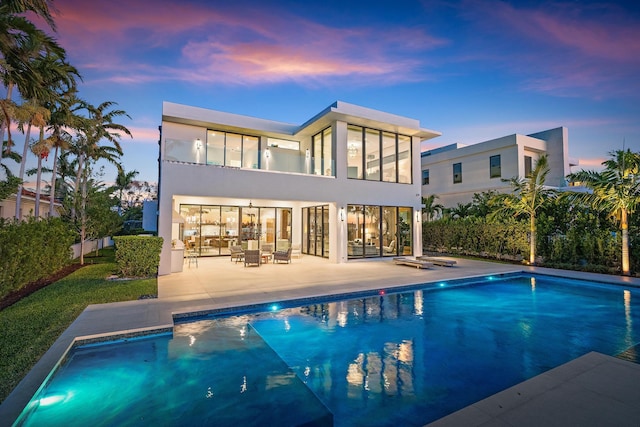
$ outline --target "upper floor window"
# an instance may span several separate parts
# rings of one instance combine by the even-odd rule
[[[460,163],[456,163],[454,164],[453,165],[453,183],[461,183],[462,181],[462,164]]]
[[[259,152],[259,138],[254,136],[250,136],[220,131],[210,130],[207,133],[206,150],[206,163],[212,165],[216,165],[255,169],[259,168],[259,162],[258,158]],[[202,149],[199,145],[198,150]]]
[[[524,174],[527,178],[531,176],[532,168],[532,157],[530,156],[524,156]]]
[[[501,176],[501,156],[499,155],[495,155],[490,157],[490,178],[500,178]]]
[[[348,178],[372,180],[377,181],[407,183],[412,183],[411,137],[394,133],[352,125],[348,125],[347,134],[347,148],[346,146]]]
[[[313,166],[313,174],[315,175],[334,176],[334,167],[332,135],[331,127],[330,126],[312,137]]]
[[[429,169],[426,169],[422,171],[422,185],[428,185],[429,183]]]

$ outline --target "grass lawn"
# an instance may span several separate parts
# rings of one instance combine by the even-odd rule
[[[113,248],[108,248],[100,251],[97,257],[93,253],[85,257],[85,264],[89,264],[66,277],[24,298],[15,304],[0,311],[0,402],[4,400],[8,395],[62,333],[88,305],[133,300],[137,300],[141,295],[157,294],[157,278],[120,281],[114,281],[105,279],[116,271],[116,266]]]

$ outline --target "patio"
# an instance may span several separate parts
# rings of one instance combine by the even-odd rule
[[[290,264],[263,264],[258,267],[244,267],[242,263],[233,262],[227,257],[198,259],[198,265],[185,263],[183,272],[158,277],[158,298],[110,304],[89,306],[62,335],[0,407],[0,420],[14,420],[76,337],[101,337],[125,332],[134,334],[162,328],[172,329],[174,314],[200,312],[215,309],[300,298],[379,289],[390,291],[395,287],[429,282],[521,271],[533,271],[545,274],[604,281],[640,287],[640,279],[607,276],[459,259],[456,267],[434,267],[430,269],[418,269],[394,264],[392,258],[353,261],[343,264],[333,264],[322,258],[305,256],[293,259]],[[508,420],[518,420],[518,426],[525,420],[537,426],[543,414],[545,425],[565,425],[579,419],[581,425],[592,419],[592,425],[602,425],[603,416],[615,421],[615,425],[636,425],[640,417],[640,393],[626,385],[640,381],[640,365],[593,353],[502,392],[438,421],[438,425],[511,425]],[[616,402],[615,414],[608,415],[613,409],[612,402]],[[601,380],[607,377],[606,387],[601,387]],[[601,416],[584,415],[599,412]]]

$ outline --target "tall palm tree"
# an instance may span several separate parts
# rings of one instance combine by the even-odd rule
[[[49,111],[45,108],[33,102],[27,101],[18,109],[15,116],[18,122],[18,129],[25,134],[25,141],[24,143],[18,178],[22,181],[18,188],[16,198],[15,219],[18,220],[21,218],[22,202],[22,192],[27,156],[29,151],[31,130],[32,126],[42,128],[46,125],[46,121],[49,116]]]
[[[542,155],[538,160],[530,175],[526,178],[514,177],[505,181],[511,184],[513,191],[512,193],[505,193],[496,195],[492,200],[492,204],[496,205],[497,209],[490,216],[494,216],[506,213],[511,213],[517,216],[529,216],[530,248],[529,263],[534,266],[536,262],[536,214],[548,201],[556,196],[556,191],[545,187],[546,178],[549,172],[548,160],[546,155]]]
[[[431,221],[441,215],[444,208],[444,206],[436,202],[437,196],[435,195],[431,195],[427,197],[422,197],[422,205],[423,203],[422,213],[427,216],[424,218],[428,221]]]
[[[602,172],[588,171],[583,170],[568,176],[573,182],[580,182],[592,191],[588,193],[568,193],[569,198],[582,200],[600,211],[607,213],[619,222],[622,236],[622,248],[621,269],[623,275],[630,275],[630,269],[628,228],[629,222],[629,217],[640,208],[640,154],[627,149],[613,151],[608,154],[612,157],[601,164],[606,167]]]

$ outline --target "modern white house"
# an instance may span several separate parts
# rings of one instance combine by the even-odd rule
[[[167,102],[163,103],[159,165],[158,235],[165,239],[159,269],[161,275],[181,270],[182,259],[174,254],[183,246],[200,256],[222,256],[231,254],[231,248],[258,249],[268,246],[274,250],[296,249],[307,255],[323,257],[334,263],[342,263],[352,259],[421,254],[421,229],[420,224],[421,188],[420,146],[423,141],[439,136],[439,132],[422,128],[420,121],[337,101],[302,124],[290,124]]]
[[[439,203],[446,207],[454,207],[459,203],[463,204],[471,202],[474,194],[489,191],[505,192],[511,190],[510,183],[502,181],[515,177],[523,178],[529,175],[541,155],[547,154],[550,170],[546,180],[548,186],[561,188],[567,185],[565,178],[571,172],[570,168],[577,165],[577,161],[570,160],[568,153],[568,128],[561,127],[528,135],[515,134],[467,146],[454,144],[421,152],[421,173],[422,195],[436,195]]]

